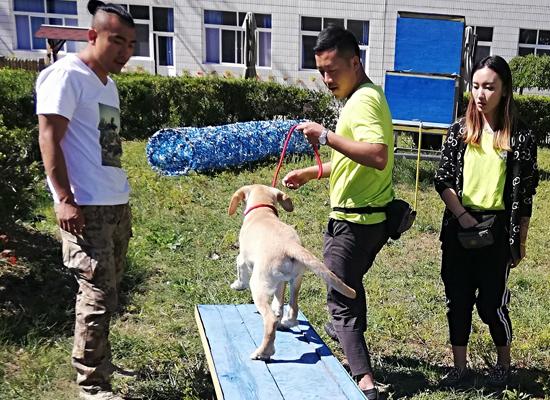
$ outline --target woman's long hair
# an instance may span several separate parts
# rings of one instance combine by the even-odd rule
[[[500,101],[496,111],[496,124],[494,131],[493,148],[511,151],[510,138],[512,134],[516,120],[515,105],[513,98],[512,76],[511,71],[506,61],[501,56],[488,56],[479,61],[474,67],[470,79],[471,84],[473,81],[473,77],[476,71],[485,67],[489,68],[494,71],[498,75],[502,82],[503,96]],[[484,123],[482,112],[477,109],[473,95],[471,95],[466,113],[466,134],[464,139],[465,143],[479,144],[481,139]]]

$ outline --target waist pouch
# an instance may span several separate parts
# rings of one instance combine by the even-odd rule
[[[470,228],[465,229],[459,228],[457,234],[457,238],[463,248],[468,249],[474,249],[486,247],[494,244],[494,237],[492,229],[496,219],[496,215],[481,215],[481,220],[478,224]]]
[[[384,206],[382,207],[372,207],[370,206],[354,208],[337,207],[333,207],[332,210],[348,213],[365,214],[369,214],[377,212],[386,212],[386,221],[389,235],[392,239],[396,240],[413,225],[416,217],[416,212],[406,201],[399,199],[394,199]]]

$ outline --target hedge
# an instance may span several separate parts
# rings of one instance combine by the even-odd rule
[[[290,119],[310,118],[334,129],[339,104],[329,94],[271,82],[213,77],[164,77],[145,74],[121,74],[116,77],[121,99],[122,122],[121,133],[125,139],[146,139],[159,129],[167,127],[216,125],[243,121],[272,119],[280,115]],[[0,187],[0,201],[4,211],[0,212],[0,218],[21,215],[32,206],[33,186],[44,176],[37,164],[40,160],[37,143],[37,127],[34,100],[34,84],[37,73],[1,68],[0,73],[0,173],[3,183]],[[550,97],[525,95],[515,95],[520,116],[532,127],[540,146],[550,147]]]
[[[37,128],[25,129],[17,128],[7,129],[0,117],[0,175],[1,179],[0,190],[0,222],[26,216],[33,207],[38,193],[37,187],[42,179],[43,173],[39,165],[39,155],[37,151]]]
[[[219,78],[213,77],[196,78],[187,76],[175,77],[164,77],[142,74],[123,74],[116,77],[121,103],[122,134],[127,139],[145,139],[161,128],[170,127],[217,125],[255,120],[269,120],[281,115],[289,119],[307,118],[333,126],[337,113],[333,98],[325,93],[269,82],[260,82],[252,80]]]
[[[546,55],[537,55],[531,54],[526,56],[517,56],[511,59],[509,64],[512,73],[514,88],[518,90],[521,95],[524,88],[544,90],[550,90],[550,56]]]

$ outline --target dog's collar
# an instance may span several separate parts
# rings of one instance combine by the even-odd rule
[[[277,217],[278,215],[277,208],[270,204],[258,204],[246,209],[243,214],[243,217],[246,217],[247,214],[253,210],[259,208],[266,207],[264,208],[269,208],[274,212]]]

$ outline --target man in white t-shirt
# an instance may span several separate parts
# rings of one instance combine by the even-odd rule
[[[39,142],[48,182],[54,201],[57,220],[61,229],[63,244],[63,263],[74,273],[79,286],[75,307],[76,319],[72,363],[77,371],[77,382],[81,388],[80,397],[87,399],[121,399],[111,392],[110,377],[115,368],[112,363],[108,337],[110,320],[118,304],[118,294],[131,232],[131,215],[129,205],[129,186],[126,174],[121,168],[120,116],[118,91],[109,74],[119,72],[133,54],[136,37],[134,22],[129,13],[120,6],[92,0],[88,4],[88,9],[93,16],[92,25],[88,32],[88,46],[77,55],[68,55],[40,73],[36,83]]]

